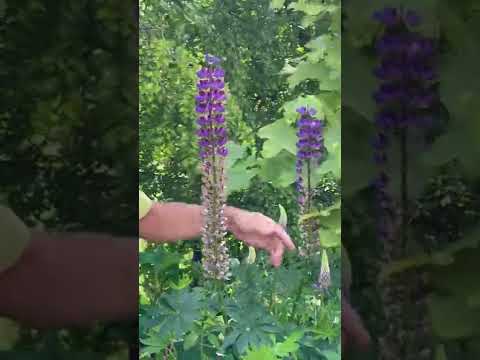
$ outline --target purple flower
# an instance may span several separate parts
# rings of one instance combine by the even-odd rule
[[[434,89],[435,74],[433,70],[434,42],[412,31],[407,27],[419,25],[420,17],[411,10],[403,11],[393,8],[386,8],[374,13],[373,17],[384,26],[384,31],[381,37],[376,41],[376,48],[379,58],[378,64],[374,70],[374,74],[380,81],[380,85],[373,95],[378,110],[375,116],[375,124],[377,128],[377,137],[373,145],[375,151],[374,160],[378,165],[385,166],[388,159],[387,152],[388,142],[384,141],[391,132],[411,125],[416,126],[426,125],[428,121],[421,121],[426,118],[418,113],[428,111],[436,104],[437,96]]]
[[[225,123],[225,117],[221,114],[217,114],[216,116],[215,114],[214,120],[217,125],[220,125]]]
[[[209,80],[200,80],[197,84],[197,88],[200,90],[205,90],[209,89],[210,85],[210,84]]]
[[[295,168],[296,174],[296,189],[298,194],[297,201],[302,214],[308,213],[311,209],[311,203],[313,199],[313,190],[311,187],[311,183],[314,167],[318,164],[324,153],[323,134],[323,122],[313,117],[317,114],[316,109],[304,106],[297,109],[300,117],[297,123],[297,159]],[[301,225],[301,230],[305,248],[304,254],[308,255],[312,255],[316,245],[317,241],[316,237],[312,234],[312,227]],[[307,181],[307,187],[304,183],[305,177]]]
[[[381,257],[383,261],[389,262],[403,255],[405,244],[408,243],[405,218],[399,215],[407,213],[408,186],[405,180],[407,173],[409,139],[416,137],[409,128],[430,126],[438,99],[436,92],[435,51],[435,41],[426,38],[413,29],[420,24],[420,17],[414,11],[392,8],[387,8],[373,13],[373,18],[382,25],[381,34],[375,44],[378,62],[373,74],[379,79],[379,85],[373,96],[377,109],[374,120],[375,134],[372,144],[373,152],[373,160],[378,167],[378,173],[371,183],[375,196],[377,212],[375,228],[377,240],[382,248]],[[399,316],[391,317],[386,310],[384,319],[390,326],[385,338],[381,339],[380,356],[387,358],[402,358],[401,354],[390,350],[404,347],[401,339],[395,330],[401,330],[405,339],[417,338],[416,334],[406,334],[407,329],[393,321]],[[387,291],[394,292],[393,296],[402,299],[406,296],[398,286],[392,288],[383,282],[381,294],[386,309],[397,300],[390,295],[384,295]],[[392,192],[394,183],[390,178],[390,170],[401,174],[400,195],[401,212],[398,211]],[[397,136],[400,159],[398,167],[391,163],[390,147]],[[399,223],[403,226],[401,233],[397,234]],[[384,355],[383,350],[388,350],[388,356]]]
[[[208,126],[211,124],[211,119],[208,117],[204,116],[200,116],[197,120],[197,124],[201,127]]]
[[[295,110],[299,113],[299,114],[303,116],[303,115],[308,116],[308,115],[313,116],[316,114],[316,110],[313,108],[303,107],[301,107]]]
[[[199,115],[197,122],[199,127],[196,133],[198,137],[199,155],[202,165],[202,201],[204,209],[204,224],[202,233],[203,255],[202,259],[205,276],[209,278],[224,279],[228,277],[229,265],[228,249],[225,240],[226,228],[225,223],[226,221],[223,210],[225,206],[225,181],[224,158],[229,154],[225,146],[228,140],[224,114],[225,110],[224,72],[219,66],[220,58],[207,54],[205,58],[206,65],[197,72],[198,80],[197,87],[199,91],[196,97],[196,111]]]
[[[436,97],[433,93],[432,83],[434,79],[433,63],[434,47],[433,40],[425,38],[416,33],[410,31],[405,25],[418,24],[419,18],[417,14],[411,11],[402,11],[392,8],[387,8],[374,14],[374,18],[385,25],[385,33],[377,42],[377,50],[380,57],[379,64],[375,69],[374,73],[381,81],[379,89],[372,95],[380,108],[380,116],[377,116],[376,123],[379,127],[405,125],[408,119],[416,118],[409,114],[398,116],[398,109],[408,109],[429,108],[434,102]],[[397,108],[389,117],[385,115],[391,108]]]
[[[201,104],[197,105],[195,109],[197,113],[206,113],[207,111],[207,105],[205,104]]]
[[[208,65],[219,65],[221,61],[222,60],[218,57],[208,54],[205,55],[205,60]]]
[[[219,68],[215,68],[213,71],[213,76],[219,78],[220,78],[224,77],[225,73],[223,69]]]
[[[228,151],[226,147],[219,147],[217,150],[217,154],[221,156],[226,157],[228,155]]]
[[[406,23],[412,26],[417,26],[420,24],[421,20],[419,15],[415,12],[411,10],[408,10],[404,16]]]
[[[201,79],[205,79],[209,77],[210,75],[211,70],[207,67],[203,67],[202,69],[197,72],[197,76]]]
[[[380,11],[376,11],[373,16],[373,18],[379,22],[385,24],[383,25],[391,26],[397,24],[399,20],[399,16],[398,12],[396,8],[384,8],[384,9]]]

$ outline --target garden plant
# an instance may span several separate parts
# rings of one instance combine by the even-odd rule
[[[459,2],[437,1],[420,2],[408,1],[373,1],[366,4],[350,1],[343,4],[344,11],[342,54],[347,81],[342,94],[343,148],[342,219],[343,243],[348,248],[354,276],[351,289],[352,302],[359,308],[376,343],[371,354],[363,359],[478,359],[478,282],[475,277],[478,272],[479,174],[475,159],[478,155],[478,138],[476,85],[470,74],[478,50],[473,44],[478,42],[478,6],[472,1]]]

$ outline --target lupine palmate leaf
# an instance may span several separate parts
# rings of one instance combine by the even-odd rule
[[[256,348],[249,351],[246,356],[241,359],[243,360],[278,360],[278,358],[270,347],[266,346],[261,346],[263,347]]]
[[[279,331],[272,317],[263,306],[251,304],[232,303],[227,306],[227,312],[232,320],[233,331],[225,338],[224,348],[233,345],[240,354],[244,353],[250,348],[255,348],[264,345],[272,345],[270,335]]]
[[[301,331],[296,331],[289,336],[283,342],[275,344],[275,354],[281,358],[287,357],[291,354],[293,354],[297,352],[299,348],[299,341],[303,336],[303,332]]]
[[[184,289],[173,291],[166,294],[161,297],[155,310],[154,314],[157,324],[154,328],[155,332],[161,334],[163,333],[172,334],[176,337],[180,337],[187,332],[190,331],[195,321],[200,319],[201,315],[201,310],[205,297],[204,292],[197,288],[193,290]]]

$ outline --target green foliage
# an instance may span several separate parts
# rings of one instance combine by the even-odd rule
[[[298,331],[293,333],[284,340],[286,341],[277,343],[270,347],[264,346],[249,350],[243,360],[256,360],[271,359],[273,360],[282,359],[296,353],[298,351],[299,347],[298,341],[303,337],[303,333],[300,331]]]

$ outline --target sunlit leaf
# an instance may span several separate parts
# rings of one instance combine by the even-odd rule
[[[267,158],[271,158],[279,154],[283,150],[289,151],[292,155],[296,153],[296,131],[287,122],[282,119],[280,119],[262,128],[258,132],[258,136],[262,138],[267,139],[263,145],[262,157]]]

